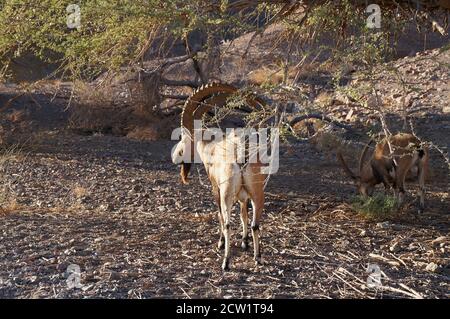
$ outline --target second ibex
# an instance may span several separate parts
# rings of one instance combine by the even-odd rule
[[[364,161],[367,152],[372,141],[366,145],[361,155],[359,163],[359,175],[354,174],[347,165],[340,152],[336,155],[342,164],[347,175],[356,181],[358,189],[361,195],[366,196],[371,196],[376,185],[382,182],[387,190],[392,185],[400,205],[403,201],[405,192],[404,186],[406,175],[412,168],[416,167],[419,181],[419,193],[420,207],[419,212],[423,212],[425,205],[425,180],[428,168],[429,153],[427,147],[421,143],[419,139],[413,135],[408,133],[400,133],[389,138],[385,138],[377,144],[372,156],[369,161]]]

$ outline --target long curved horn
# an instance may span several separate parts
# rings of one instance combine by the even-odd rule
[[[206,99],[216,94],[221,93],[227,93],[231,94],[236,92],[236,88],[230,85],[218,83],[212,83],[201,87],[198,89],[186,100],[181,117],[181,126],[185,128],[193,135],[194,123],[194,113],[198,106]]]
[[[371,139],[365,146],[361,154],[359,161],[359,174],[361,175],[363,168],[364,164],[364,160],[367,152],[370,146],[373,142],[373,139]]]
[[[226,103],[227,100],[230,95],[229,93],[220,93],[216,95],[215,95],[204,100],[202,104],[198,106],[196,110],[194,111],[193,116],[194,120],[201,120],[203,115],[210,111],[213,107],[223,107]]]
[[[224,107],[227,101],[230,96],[238,91],[237,87],[232,91],[228,90],[231,86],[227,84],[227,91],[219,91],[211,97],[204,99],[194,112],[193,117],[194,120],[200,120],[205,113],[209,112],[212,108],[217,107]],[[246,103],[249,105],[251,110],[258,109],[266,105],[259,97],[252,95],[246,98]]]
[[[194,120],[199,119],[214,106],[222,107],[226,102],[227,98],[232,94],[238,91],[238,89],[231,85],[220,83],[212,83],[201,87],[194,92],[187,100],[185,103],[181,117],[181,127],[187,129],[193,139],[194,133]],[[181,163],[181,178],[183,183],[187,184],[187,179],[191,165],[188,163]],[[251,107],[256,108],[259,106],[264,105],[262,100],[256,97],[249,97],[246,101]],[[192,143],[192,150],[191,152],[193,160],[194,152],[194,144]]]
[[[359,177],[355,175],[348,166],[343,157],[340,151],[337,152],[337,157],[341,163],[346,173],[351,179],[355,180]]]
[[[205,85],[197,89],[186,101],[184,105],[181,117],[181,127],[186,129],[189,133],[193,141],[194,131],[194,112],[204,100],[209,98],[218,92],[225,91],[234,92],[235,88],[224,84],[216,83],[210,83],[212,84]],[[191,166],[191,163],[181,163],[181,170],[180,174],[183,185],[188,183],[188,177]],[[194,145],[192,142],[191,149],[191,162],[194,157]]]

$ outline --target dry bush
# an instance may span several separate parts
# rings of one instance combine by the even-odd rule
[[[69,121],[69,127],[74,130],[89,134],[96,133],[115,133],[120,134],[120,130],[117,131],[119,123],[123,121],[124,117],[123,112],[120,108],[114,107],[112,99],[113,93],[110,88],[95,89],[88,84],[79,81],[74,83],[74,89],[75,101],[71,108],[71,113]],[[112,131],[113,126],[116,130],[116,132]]]
[[[297,135],[298,134],[300,137],[305,138],[310,138],[313,136],[324,127],[324,122],[320,120],[316,119],[306,119],[295,124],[293,128]]]
[[[74,106],[70,117],[69,128],[70,128],[77,132],[90,135],[96,133],[119,135],[125,135],[125,121],[128,114],[128,110],[124,110],[119,108],[115,108],[107,105],[90,104],[78,104]]]
[[[304,63],[304,64],[293,66],[288,67],[286,71],[282,68],[274,65],[261,67],[250,72],[247,77],[250,84],[257,85],[278,85],[284,82],[295,82],[297,81],[315,77],[324,72],[328,73],[330,71],[324,66],[320,65],[317,63]]]
[[[27,113],[22,110],[13,110],[8,112],[3,112],[0,116],[0,148],[14,147],[15,144],[19,143],[23,143],[24,133],[29,132],[30,128],[29,129],[30,121],[26,121]]]
[[[334,94],[330,92],[325,91],[321,91],[316,97],[314,101],[315,104],[323,108],[327,107],[333,104],[334,98]]]
[[[148,81],[141,82],[128,85],[126,94],[123,93],[124,86],[120,86],[121,92],[118,92],[118,87],[113,85],[109,86],[103,86],[99,89],[94,89],[91,85],[84,83],[76,82],[76,101],[72,107],[69,123],[69,127],[79,133],[86,134],[92,134],[97,133],[124,136],[141,140],[155,140],[170,137],[170,132],[167,130],[171,127],[169,119],[164,119],[156,113],[153,107],[159,99],[155,94],[154,90],[148,90]]]
[[[139,140],[148,140],[152,141],[160,139],[165,139],[170,138],[172,130],[179,125],[179,118],[175,115],[176,119],[172,116],[164,116],[148,110],[147,106],[141,104],[134,107],[132,111],[126,119],[127,126],[126,127],[126,135],[127,137]]]
[[[317,150],[328,153],[329,154],[334,154],[339,147],[340,147],[342,143],[340,138],[337,136],[335,132],[330,132],[323,130],[322,130],[312,138],[312,142],[315,146]]]
[[[250,84],[259,85],[268,84],[277,85],[282,83],[283,81],[283,72],[280,70],[277,71],[276,69],[265,67],[264,67],[251,71],[248,75],[248,80]]]
[[[319,119],[312,118],[300,121],[293,126],[296,138],[305,139],[319,152],[323,152],[326,157],[330,160],[334,160],[334,155],[338,149],[342,148],[342,141],[339,133],[332,129],[330,127],[327,123]]]

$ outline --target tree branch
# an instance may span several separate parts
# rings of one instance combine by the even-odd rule
[[[165,94],[161,94],[162,99],[163,98],[170,99],[182,100],[186,100],[189,96],[190,95],[181,95]]]
[[[341,128],[343,128],[349,131],[354,131],[354,129],[350,126],[342,123],[323,114],[315,113],[317,114],[309,114],[298,116],[291,120],[289,123],[290,126],[293,126],[299,122],[304,120],[306,119],[310,119],[312,118],[317,119],[331,123]]]
[[[175,86],[188,86],[192,88],[198,88],[199,86],[198,82],[191,81],[187,80],[171,80],[163,77],[162,79],[161,77],[161,81],[164,85]]]

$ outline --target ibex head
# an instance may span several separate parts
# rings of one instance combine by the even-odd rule
[[[193,148],[194,148],[193,144],[193,140],[189,131],[182,130],[181,139],[175,146],[172,151],[172,162],[177,165],[181,165],[181,170],[180,174],[182,183],[184,184],[188,184],[188,177],[192,161],[192,156],[191,156]]]
[[[187,184],[191,164],[194,160],[196,151],[194,144],[194,121],[202,119],[203,115],[209,111],[214,107],[220,107],[226,104],[227,98],[238,90],[231,85],[216,83],[212,83],[201,87],[194,92],[186,101],[183,110],[181,118],[181,126],[182,130],[181,135],[181,139],[173,149],[172,152],[172,162],[177,165],[181,165],[181,177],[182,183]]]
[[[359,193],[363,196],[372,196],[376,185],[380,182],[378,179],[370,162],[365,162],[365,157],[369,148],[373,141],[370,141],[365,147],[361,154],[359,161],[359,172],[360,173],[356,174],[349,168],[340,152],[337,153],[337,156],[341,163],[346,173],[355,183],[357,187]]]

